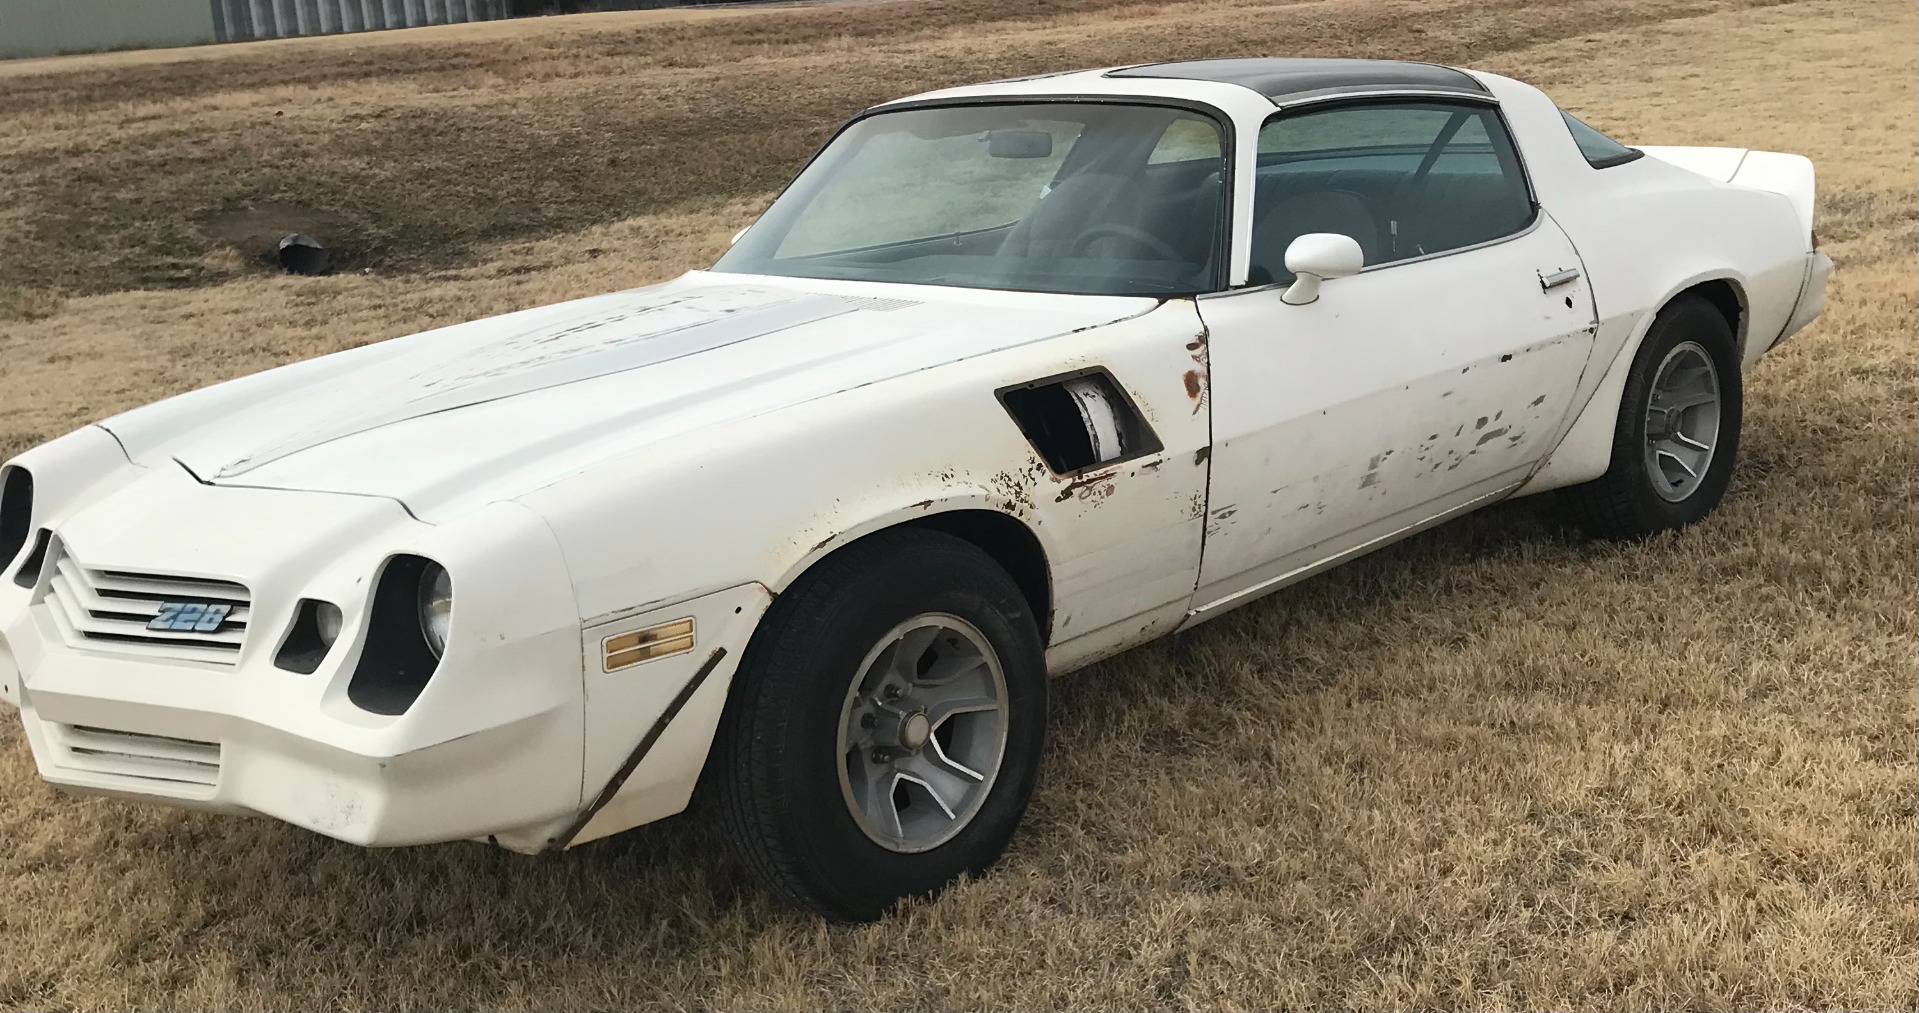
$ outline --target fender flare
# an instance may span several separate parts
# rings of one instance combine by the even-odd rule
[[[858,520],[835,525],[828,534],[785,559],[779,573],[763,582],[776,596],[786,590],[817,562],[852,543],[875,533],[945,514],[963,511],[978,511],[999,514],[1020,523],[1046,551],[1045,542],[1019,505],[987,488],[969,486],[945,490],[931,496],[909,501],[903,496],[884,501],[865,511]]]

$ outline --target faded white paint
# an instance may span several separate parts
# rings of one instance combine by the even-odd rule
[[[1592,347],[1593,305],[1583,281],[1543,291],[1539,276],[1579,264],[1576,252],[1558,227],[1544,220],[1523,236],[1479,250],[1383,268],[1327,283],[1315,303],[1290,307],[1277,285],[1200,299],[1211,335],[1214,466],[1206,549],[1195,605],[1204,608],[1282,586],[1284,576],[1356,544],[1365,528],[1382,518],[1445,507],[1494,489],[1516,487],[1547,450]]]
[[[1748,362],[1819,312],[1829,260],[1809,249],[1812,168],[1797,156],[1683,148],[1600,171],[1584,162],[1549,99],[1521,83],[1481,74],[1512,126],[1544,211],[1534,229],[1501,243],[1327,280],[1311,305],[1284,305],[1276,288],[1246,288],[1253,188],[1234,187],[1228,291],[1161,301],[693,273],[674,282],[432,331],[258,374],[129,412],[21,454],[36,483],[31,526],[55,532],[55,550],[94,566],[235,581],[251,590],[250,635],[235,665],[166,662],[64,637],[46,613],[45,584],[15,585],[24,549],[0,574],[0,695],[19,706],[41,775],[65,787],[268,815],[366,845],[491,836],[510,849],[540,850],[574,823],[656,725],[659,738],[575,840],[605,835],[682,809],[706,756],[734,670],[768,603],[826,555],[870,532],[952,510],[991,511],[1022,523],[1045,551],[1052,601],[1046,660],[1059,673],[1216,614],[1274,588],[1511,493],[1584,480],[1603,471],[1624,372],[1654,313],[1678,291],[1709,278],[1735,285],[1747,309],[1742,343]],[[429,556],[452,574],[457,600],[446,657],[414,707],[396,718],[368,713],[347,699],[378,569],[396,552]],[[1104,368],[1144,415],[1162,449],[1076,474],[1053,474],[1006,415],[995,390],[1093,367]],[[1234,122],[1243,180],[1270,101],[1237,86],[1087,73],[945,91],[939,96],[1146,95],[1204,104]],[[72,724],[219,744],[217,786],[175,786],[89,765],[60,744]],[[317,672],[299,676],[271,664],[302,597],[339,603],[345,632]],[[695,650],[607,673],[599,649],[605,637],[686,618],[695,621]],[[669,720],[669,705],[711,660],[713,667]],[[1540,277],[1576,268],[1581,280],[1543,290]]]

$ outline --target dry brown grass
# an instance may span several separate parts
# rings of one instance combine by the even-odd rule
[[[281,826],[59,796],[38,783],[16,726],[0,734],[0,1007],[1220,1007],[1905,1008],[1919,1006],[1916,522],[1915,14],[1904,0],[1749,4],[1620,0],[1510,9],[1481,0],[1202,0],[1141,5],[929,3],[732,17],[648,33],[544,21],[479,44],[319,43],[180,61],[100,58],[0,78],[0,289],[68,292],[51,310],[0,316],[0,457],[97,416],[219,377],[431,325],[663,277],[708,260],[839,114],[884,95],[972,76],[1213,52],[1352,52],[1463,61],[1536,81],[1601,126],[1646,143],[1735,143],[1810,153],[1823,174],[1822,233],[1839,264],[1830,314],[1750,376],[1745,454],[1726,507],[1697,529],[1636,546],[1595,545],[1556,532],[1524,501],[1455,524],[1058,684],[1048,767],[1028,824],[996,873],[869,928],[829,928],[744,890],[697,819],[674,820],[555,858],[527,859],[465,845],[369,853]],[[193,217],[232,198],[332,209],[368,237],[374,274],[304,280],[263,275]],[[283,142],[306,161],[247,162]]]
[[[593,224],[704,207],[776,188],[841,118],[860,107],[910,89],[1072,66],[1236,53],[1419,55],[1458,63],[1607,26],[1655,23],[1730,5],[1727,0],[1580,0],[1513,9],[1495,0],[1213,0],[1168,7],[1155,17],[1111,18],[1125,0],[922,0],[918,3],[818,8],[690,21],[542,19],[515,35],[408,45],[356,36],[224,49],[222,56],[160,63],[92,57],[66,72],[17,73],[0,78],[0,154],[11,198],[0,212],[0,278],[83,293],[225,281],[261,259],[279,234],[310,229],[349,250],[351,264],[392,271],[470,264],[488,243],[568,232]],[[237,244],[241,258],[211,256]]]

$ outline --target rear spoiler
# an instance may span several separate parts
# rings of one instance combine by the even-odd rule
[[[1802,155],[1735,148],[1711,147],[1642,146],[1641,150],[1648,155],[1719,182],[1780,194],[1790,199],[1811,247],[1815,192],[1815,173],[1813,163]]]

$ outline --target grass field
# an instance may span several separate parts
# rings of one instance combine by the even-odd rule
[[[830,928],[745,890],[700,819],[680,818],[556,857],[522,858],[473,845],[367,852],[270,822],[223,819],[57,794],[40,783],[15,722],[0,723],[0,1008],[844,1007],[1919,1008],[1919,569],[1916,240],[1915,11],[1909,0],[1571,0],[1520,7],[1490,0],[927,0],[681,19],[612,14],[445,31],[0,64],[0,458],[119,409],[261,367],[471,317],[660,279],[708,261],[842,116],[876,99],[966,79],[1206,54],[1397,55],[1478,66],[1537,82],[1593,124],[1632,142],[1751,146],[1808,153],[1821,169],[1820,235],[1838,263],[1829,314],[1749,376],[1744,455],[1726,506],[1698,528],[1631,547],[1589,543],[1553,528],[1531,501],[1500,506],[1058,683],[1047,767],[1027,825],[996,872],[872,927]],[[353,272],[310,280],[269,273],[262,243],[295,226],[343,245]]]

